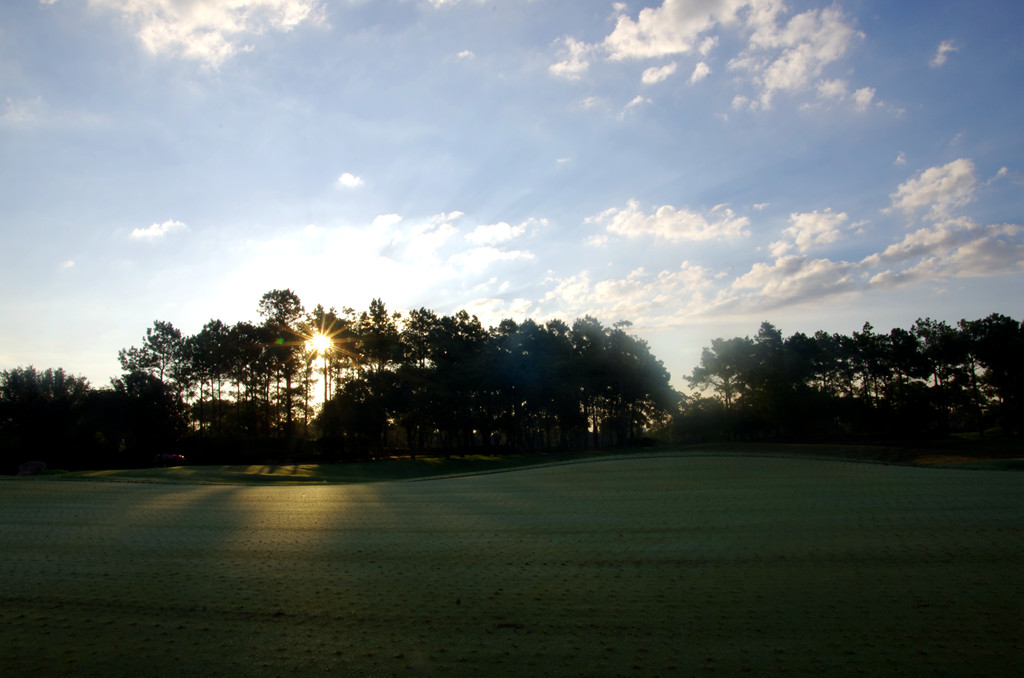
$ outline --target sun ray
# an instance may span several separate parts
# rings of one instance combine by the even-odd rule
[[[311,337],[306,343],[308,348],[322,356],[326,354],[330,350],[334,343],[331,337],[321,332],[318,332]]]

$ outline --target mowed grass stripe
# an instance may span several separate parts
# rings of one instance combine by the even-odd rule
[[[346,675],[688,675],[694,672],[909,675],[943,671],[956,675],[1016,675],[1022,670],[1021,620],[1024,603],[1024,476],[1016,473],[937,470],[792,458],[697,457],[626,459],[414,483],[278,486],[180,485],[58,482],[41,479],[0,483],[0,580],[0,675],[301,675],[327,672]]]

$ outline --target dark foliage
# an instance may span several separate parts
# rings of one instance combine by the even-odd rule
[[[984,433],[994,429],[1005,436],[1021,435],[1024,369],[1024,327],[1020,322],[996,313],[980,320],[960,322],[955,326],[929,319],[918,319],[910,330],[896,328],[887,334],[876,333],[869,323],[851,336],[817,332],[812,338],[798,333],[786,339],[771,323],[763,323],[754,338],[715,339],[702,353],[701,362],[687,379],[692,386],[711,396],[686,397],[670,428],[675,440],[779,440],[798,441],[936,439],[955,433]]]
[[[532,451],[640,444],[653,426],[664,426],[679,397],[669,387],[669,375],[644,342],[626,333],[624,324],[608,328],[588,316],[572,324],[504,321],[490,330],[464,311],[445,317],[423,308],[403,315],[389,312],[381,300],[373,300],[365,312],[318,307],[308,314],[292,290],[271,290],[258,301],[261,323],[240,322],[232,326],[211,319],[196,335],[186,336],[169,322],[157,320],[146,331],[141,345],[118,352],[124,374],[107,388],[92,391],[84,381],[58,371],[21,368],[2,373],[0,423],[3,470],[11,474],[25,460],[40,459],[57,468],[148,465],[161,453],[181,453],[192,463],[225,464],[369,458],[398,451],[414,454],[429,450],[450,454],[481,449]],[[319,405],[312,389],[318,376],[324,390]]]
[[[209,321],[196,335],[185,336],[169,322],[155,321],[140,345],[118,352],[124,374],[101,390],[59,369],[17,368],[0,372],[0,473],[14,473],[23,461],[45,461],[50,469],[149,466],[157,454],[181,453],[192,463],[226,464],[365,459],[389,454],[458,453],[483,450],[524,452],[652,445],[656,439],[679,443],[713,441],[856,441],[942,438],[957,433],[1020,435],[1024,412],[1024,329],[1019,321],[997,314],[953,326],[928,318],[881,335],[869,324],[850,336],[822,333],[785,337],[771,323],[763,323],[754,337],[714,339],[687,380],[697,392],[683,397],[669,387],[669,374],[644,341],[628,333],[628,322],[606,327],[590,316],[567,323],[505,320],[490,329],[464,311],[445,317],[423,308],[399,315],[375,299],[365,312],[318,307],[308,313],[291,290],[273,290],[259,300],[262,323]]]

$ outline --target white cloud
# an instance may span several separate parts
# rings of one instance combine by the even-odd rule
[[[810,213],[791,213],[790,218],[791,225],[782,232],[791,238],[797,249],[801,252],[805,252],[814,247],[832,243],[840,239],[839,227],[849,218],[845,212],[833,213],[829,208],[822,212],[814,211]]]
[[[461,211],[456,210],[446,213],[442,213],[435,215],[432,219],[436,222],[450,222],[456,220],[466,215]]]
[[[839,100],[845,99],[848,92],[848,84],[845,80],[839,79],[825,80],[818,83],[817,88],[820,97]]]
[[[422,261],[432,260],[436,257],[439,249],[458,233],[457,229],[446,221],[431,221],[414,227],[405,232],[397,234],[392,242],[397,243],[403,242],[406,244],[405,251],[405,260],[411,260],[418,259]]]
[[[702,318],[819,303],[831,297],[911,284],[936,283],[948,279],[1024,272],[1024,227],[1012,223],[979,227],[966,218],[952,219],[904,236],[903,240],[858,262],[806,256],[803,251],[837,241],[848,219],[845,213],[824,212],[792,213],[786,234],[789,241],[773,243],[773,259],[753,264],[748,271],[734,278],[683,262],[683,271],[654,274],[638,268],[625,277],[595,281],[590,272],[547,280],[551,287],[542,302],[578,315],[589,313],[600,318],[631,318],[647,326],[676,326]],[[644,223],[630,232],[645,235],[654,229]],[[616,216],[614,209],[592,219],[598,222]],[[785,251],[799,248],[799,252],[791,255]]]
[[[858,286],[856,265],[845,261],[834,262],[826,258],[812,260],[801,256],[792,255],[778,258],[773,264],[755,263],[750,271],[733,281],[732,290],[755,290],[759,305],[771,306],[795,303],[811,298],[818,298],[855,290]]]
[[[64,269],[69,269],[75,267],[75,262],[72,260],[67,260],[60,263],[59,268]],[[48,4],[53,4],[51,3],[45,3]]]
[[[523,260],[532,260],[536,258],[533,253],[525,250],[503,250],[489,246],[475,248],[454,254],[448,259],[448,264],[462,275],[482,273],[496,263]]]
[[[875,267],[947,252],[953,247],[963,242],[967,232],[954,222],[949,222],[932,227],[925,227],[908,234],[900,242],[891,244],[881,252],[872,254],[864,258],[861,263],[867,266]]]
[[[875,89],[870,87],[859,88],[850,95],[848,89],[849,83],[843,79],[819,80],[816,87],[819,98],[840,102],[851,99],[856,111],[863,112],[871,108],[875,93]],[[884,102],[878,102],[877,106],[881,107],[885,106]],[[811,107],[806,103],[803,107]],[[889,110],[895,110],[889,106]]]
[[[398,228],[405,221],[395,213],[376,217],[373,227],[353,226],[318,228],[299,227],[278,231],[272,239],[239,241],[222,265],[231,286],[223,286],[222,295],[252,295],[271,287],[286,287],[296,290],[303,299],[321,299],[342,288],[349,299],[344,303],[357,306],[377,297],[385,299],[390,307],[407,308],[423,304],[423,292],[453,279],[457,274],[438,257],[437,249],[450,240],[454,230],[430,219]],[[220,307],[237,307],[252,300],[242,297],[217,301]],[[339,257],[344,257],[344,266],[338,266]]]
[[[701,61],[696,65],[689,81],[692,85],[704,79],[710,74],[711,70],[707,63]]]
[[[216,68],[239,51],[250,49],[243,41],[249,36],[259,35],[268,31],[290,31],[304,22],[321,23],[324,9],[321,0],[232,0],[228,2],[217,0],[91,0],[91,5],[118,11],[127,17],[138,29],[137,36],[150,53],[162,54],[200,61],[209,67]]]
[[[676,72],[677,68],[676,62],[672,62],[660,67],[651,67],[643,71],[641,79],[644,84],[655,84],[663,81]]]
[[[356,188],[364,185],[363,181],[360,177],[345,171],[338,179],[338,182],[343,186],[350,188]]]
[[[972,200],[976,182],[973,163],[970,159],[960,158],[940,167],[932,167],[921,173],[917,178],[911,179],[899,186],[896,193],[891,195],[893,207],[903,210],[909,216],[913,215],[919,207],[929,207],[928,218],[936,220],[948,217],[954,208],[965,205]]]
[[[808,87],[821,76],[824,67],[838,60],[844,56],[855,38],[864,36],[845,23],[841,11],[835,6],[817,10],[811,10],[794,16],[784,25],[777,22],[781,5],[768,4],[766,11],[753,13],[750,23],[756,27],[746,51],[730,62],[730,69],[749,72],[761,90],[757,103],[760,108],[771,108],[775,93],[800,91]]]
[[[372,222],[372,227],[376,229],[386,229],[402,221],[402,217],[397,214],[391,213],[376,216]]]
[[[563,60],[549,66],[549,71],[552,75],[570,80],[579,80],[589,67],[590,63],[590,56],[593,51],[593,47],[572,37],[566,37],[561,40]]]
[[[600,214],[586,219],[586,223],[605,224],[607,232],[632,238],[643,236],[651,236],[673,242],[713,240],[747,235],[746,229],[751,221],[746,217],[736,217],[732,210],[723,205],[717,206],[704,215],[683,208],[679,209],[669,205],[659,207],[650,215],[644,214],[636,200],[630,200],[625,208],[612,208]]]
[[[998,170],[996,174],[984,182],[981,186],[990,186],[996,182],[1010,175],[1010,171],[1008,167],[1004,166]]]
[[[702,57],[706,57],[719,43],[719,36],[711,36],[704,39],[700,44],[698,48],[698,52]]]
[[[987,235],[993,237],[1015,237],[1024,232],[1024,227],[1016,224],[996,224],[987,226],[984,230]]]
[[[517,226],[512,226],[505,222],[501,222],[491,225],[480,225],[476,227],[472,233],[466,235],[466,239],[474,244],[485,245],[493,245],[513,239],[525,233],[526,227],[525,223]]]
[[[737,276],[684,263],[682,270],[651,273],[639,267],[623,277],[596,278],[592,270],[548,279],[549,290],[542,300],[544,307],[577,316],[587,314],[606,319],[630,318],[647,327],[679,326],[704,319],[742,316],[770,309],[804,306],[819,308],[829,298],[911,285],[936,285],[951,279],[1024,273],[1024,226],[1008,223],[980,226],[967,217],[949,215],[953,208],[970,200],[974,191],[973,164],[963,160],[928,169],[901,185],[893,200],[894,209],[927,210],[933,223],[909,233],[875,253],[855,262],[826,256],[807,256],[808,252],[837,243],[845,233],[868,223],[860,219],[851,225],[848,213],[829,210],[791,213],[782,239],[771,244],[771,259],[755,263]],[[646,215],[633,200],[623,208],[612,208],[585,221],[605,227],[589,241],[603,246],[616,236],[653,237],[672,242],[716,237],[715,222],[731,215],[723,205],[703,215],[667,206]],[[743,233],[746,225],[723,229],[725,234]]]
[[[913,267],[900,271],[887,270],[877,274],[871,278],[871,284],[886,288],[918,282],[952,278],[984,277],[1024,271],[1024,244],[987,237],[980,237],[964,244],[943,255],[925,258]]]
[[[903,166],[907,164],[907,157],[904,151],[899,151],[896,158],[893,163],[894,165],[899,166]]]
[[[441,213],[419,222],[415,222],[409,226],[393,230],[389,250],[394,250],[399,246],[404,244],[404,261],[417,261],[420,265],[429,262],[437,262],[439,249],[458,234],[458,229],[451,223],[464,215],[459,210],[448,213]],[[374,225],[378,226],[378,219],[387,228],[398,223],[395,219],[396,215],[385,215],[376,219]]]
[[[509,241],[525,234],[531,228],[545,227],[548,223],[546,219],[531,218],[513,227],[504,221],[491,225],[480,225],[471,233],[466,235],[466,239],[470,242],[479,245],[494,245]]]
[[[939,45],[934,56],[931,58],[930,65],[934,68],[942,67],[948,59],[948,53],[959,51],[959,47],[955,44],[953,40],[944,40]]]
[[[859,111],[866,111],[870,106],[875,94],[875,88],[863,87],[854,92],[853,97],[855,104],[855,108]]]
[[[782,257],[791,251],[793,247],[793,243],[781,240],[770,243],[769,250],[772,256],[776,258]]]
[[[825,68],[845,57],[851,46],[865,36],[850,24],[841,10],[835,5],[791,15],[782,0],[663,0],[660,6],[641,8],[634,19],[621,8],[614,28],[600,43],[588,44],[567,36],[561,40],[562,50],[561,60],[550,67],[551,73],[576,80],[598,57],[610,60],[652,59],[695,53],[705,58],[719,43],[719,36],[709,34],[718,30],[731,30],[745,36],[746,46],[727,63],[730,71],[746,75],[735,80],[741,86],[752,86],[756,91],[753,97],[742,94],[733,99],[733,108],[768,109],[779,92],[798,92],[819,85],[823,94],[844,99],[848,96],[843,82],[834,80],[819,84]],[[860,88],[854,95],[854,101],[860,110],[866,109],[874,95],[873,88]],[[708,62],[700,60],[689,77],[692,84],[700,81],[711,72]],[[644,83],[659,82],[663,75],[657,66],[644,70]]]
[[[1018,250],[1011,240],[1024,232],[1024,227],[1012,224],[1000,224],[981,227],[968,219],[963,218],[950,220],[917,230],[906,235],[900,242],[891,244],[881,252],[870,255],[862,260],[861,264],[870,267],[900,264],[904,262],[918,259],[936,261],[952,260],[954,253],[964,248],[968,251],[975,251],[979,248],[972,244],[982,240],[1004,243],[1010,252]]]
[[[281,231],[271,239],[246,241],[238,244],[225,266],[231,272],[230,277],[248,288],[261,289],[264,285],[290,287],[306,298],[307,294],[322,295],[330,290],[345,289],[354,304],[365,303],[374,297],[384,298],[390,306],[417,306],[427,302],[424,295],[436,286],[445,285],[466,275],[468,271],[456,270],[448,261],[451,249],[459,247],[458,230],[452,223],[463,215],[455,211],[421,219],[404,219],[397,214],[383,214],[373,219],[372,226],[298,227]],[[345,266],[338,266],[338,256],[345,256]]]
[[[462,60],[464,59],[466,60],[475,58],[475,53],[469,50],[462,50],[456,55],[458,59]]]
[[[701,42],[699,49],[697,44],[702,34],[721,24],[731,24],[737,21],[737,13],[748,4],[747,0],[706,0],[702,2],[688,2],[684,0],[665,0],[660,7],[641,9],[635,21],[626,15],[619,15],[614,31],[604,39],[603,46],[612,60],[651,58],[688,53],[696,49],[710,50],[715,43]]]
[[[819,308],[830,297],[855,294],[912,284],[936,283],[953,278],[1024,273],[1024,227],[1012,223],[980,227],[965,219],[957,219],[907,235],[902,241],[859,262],[781,253],[769,261],[754,263],[746,273],[733,277],[685,262],[678,271],[649,272],[639,267],[625,276],[596,280],[591,270],[564,277],[551,276],[545,283],[549,288],[542,301],[546,310],[577,317],[587,314],[606,320],[628,318],[645,327],[675,327],[713,317],[761,314],[764,310],[812,304]],[[828,211],[792,215],[791,237],[805,243],[804,249],[819,243],[834,241],[836,231],[848,217]]]
[[[629,318],[636,326],[661,327],[678,324],[708,303],[704,293],[713,286],[713,277],[708,269],[684,260],[678,269],[651,273],[642,268],[635,269],[623,278],[611,278],[593,282],[588,271],[567,277],[551,278],[545,282],[552,287],[544,296],[543,303],[563,316],[578,317],[589,315],[611,322]]]
[[[628,109],[634,108],[643,104],[649,104],[653,102],[648,98],[641,95],[636,95],[630,102],[625,105],[625,110],[630,110]]]
[[[146,240],[154,240],[162,238],[171,232],[184,229],[187,230],[187,226],[182,222],[174,220],[166,220],[165,222],[152,224],[148,227],[144,228],[137,228],[133,229],[130,235],[132,238]]]

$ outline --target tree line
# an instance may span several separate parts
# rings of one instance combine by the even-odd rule
[[[159,452],[183,451],[195,462],[228,462],[272,458],[318,457],[331,459],[376,456],[387,450],[455,452],[476,449],[530,451],[635,445],[668,420],[679,398],[669,384],[669,374],[644,341],[628,333],[626,321],[607,328],[591,316],[568,323],[505,320],[490,329],[465,311],[443,316],[424,308],[403,314],[390,312],[379,298],[363,312],[317,306],[308,312],[293,290],[268,291],[258,302],[259,321],[230,324],[211,319],[194,335],[185,335],[170,322],[156,320],[138,344],[118,353],[123,373],[106,388],[92,390],[84,380],[58,371],[17,368],[0,374],[0,444],[14,456],[48,456],[63,467],[97,464],[143,465]]]
[[[994,428],[1005,434],[1019,436],[1024,418],[1024,324],[999,313],[981,319],[950,324],[928,318],[917,320],[910,329],[896,328],[880,334],[867,322],[860,331],[847,335],[819,331],[811,336],[799,332],[785,339],[774,325],[764,322],[754,337],[716,338],[702,352],[699,364],[686,379],[699,392],[684,399],[671,427],[676,440],[868,440],[914,438],[938,438],[956,433],[984,434]]]
[[[668,372],[643,340],[628,333],[628,321],[606,326],[590,316],[565,323],[505,320],[488,329],[465,311],[443,316],[422,307],[400,315],[375,298],[364,311],[305,306],[291,289],[266,292],[257,304],[258,322],[209,320],[196,334],[186,335],[168,321],[156,320],[138,344],[118,351],[123,374],[101,389],[60,369],[15,368],[0,372],[0,470],[12,473],[20,462],[38,458],[57,468],[149,465],[157,453],[182,452],[194,463],[365,458],[396,450],[413,455],[425,452],[578,450],[668,441],[678,443],[727,440],[843,441],[935,437],[992,430],[1019,436],[1024,415],[1024,324],[1001,314],[955,324],[920,318],[912,327],[879,334],[869,323],[851,335],[825,333],[784,335],[765,321],[755,336],[713,339],[686,380],[694,391],[686,396],[671,389]]]

